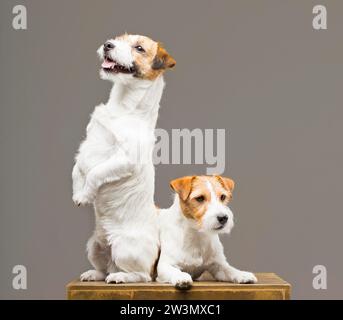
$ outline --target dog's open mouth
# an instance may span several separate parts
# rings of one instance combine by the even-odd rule
[[[133,67],[126,67],[107,57],[105,57],[101,67],[107,72],[120,73],[131,74],[135,72],[135,68]]]
[[[219,226],[213,229],[217,231],[223,229],[225,225],[220,225],[222,226]]]

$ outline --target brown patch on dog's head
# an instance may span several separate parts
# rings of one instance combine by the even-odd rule
[[[172,58],[160,42],[159,44],[158,42],[157,50],[156,54],[153,60],[152,69],[157,70],[172,68],[176,65],[176,62],[173,57]]]
[[[234,189],[235,185],[235,183],[232,179],[225,177],[223,177],[218,175],[213,177],[220,184],[223,189],[216,187],[218,188],[215,188],[216,193],[220,200],[224,202],[229,202],[232,198],[232,193]]]
[[[223,185],[223,187],[232,193],[233,189],[234,191],[235,184],[233,180],[229,178],[223,177],[218,175],[214,177]]]
[[[208,203],[209,198],[210,200],[210,193],[205,184],[204,183],[204,177],[200,176],[187,176],[173,180],[170,184],[172,188],[179,196],[181,209],[185,217],[196,220],[200,226],[201,224],[201,220],[207,209]]]
[[[192,187],[192,182],[194,178],[195,180],[195,176],[186,176],[171,181],[170,184],[171,188],[177,193],[182,201],[185,201],[188,197],[191,191]]]
[[[171,181],[170,186],[179,196],[181,209],[185,217],[196,220],[200,226],[201,222],[203,216],[206,212],[211,201],[219,201],[226,205],[229,203],[232,197],[232,192],[234,188],[234,182],[232,179],[219,176],[185,176]],[[216,199],[212,199],[213,195],[213,191]]]
[[[162,45],[161,43],[157,43],[153,42],[155,43],[149,47],[152,49],[148,50],[144,49],[146,52],[135,58],[135,66],[137,70],[137,76],[144,79],[153,80],[163,73],[166,70],[174,67],[177,62],[173,59]],[[147,45],[142,44],[143,49]],[[146,43],[150,42],[147,39],[145,42]]]

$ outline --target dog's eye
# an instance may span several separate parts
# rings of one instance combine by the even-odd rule
[[[225,201],[226,197],[226,195],[222,194],[220,198],[221,201]]]
[[[199,196],[195,198],[197,202],[201,203],[205,200],[204,196]]]
[[[144,53],[145,51],[143,47],[139,45],[135,46],[135,49],[139,52]]]

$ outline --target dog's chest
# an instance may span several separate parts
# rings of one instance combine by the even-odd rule
[[[208,243],[203,243],[202,240],[185,237],[182,247],[183,247],[182,253],[180,257],[179,266],[181,270],[189,273],[193,276],[194,275],[201,274],[205,269],[207,264],[208,258]]]
[[[137,117],[128,116],[114,117],[110,116],[103,107],[97,107],[93,114],[87,129],[87,136],[81,145],[78,158],[81,168],[86,172],[98,164],[106,160],[120,150],[131,155],[145,157],[150,160],[155,141],[154,130],[149,126],[147,122]]]
[[[189,273],[192,275],[199,272],[200,269],[203,269],[204,264],[204,260],[202,255],[197,252],[193,252],[193,253],[186,256],[186,255],[183,256],[181,261],[179,262],[179,266],[182,271]]]
[[[146,145],[153,144],[154,142],[154,129],[149,126],[148,122],[137,116],[128,115],[116,116],[111,116],[105,109],[98,107],[93,114],[91,121],[87,130],[87,135],[92,136],[95,138],[111,144],[134,142]],[[104,138],[108,139],[103,140]]]

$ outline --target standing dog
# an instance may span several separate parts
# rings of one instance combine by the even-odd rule
[[[73,200],[77,205],[94,204],[96,223],[95,230],[87,245],[88,257],[94,268],[82,274],[80,278],[84,281],[104,280],[117,283],[126,282],[151,281],[152,275],[159,251],[159,245],[156,209],[154,203],[154,170],[152,156],[155,140],[154,131],[158,115],[159,105],[164,85],[163,72],[175,65],[175,61],[160,44],[144,36],[126,34],[106,42],[98,51],[102,64],[100,73],[101,77],[114,83],[108,102],[97,106],[90,119],[85,140],[81,143],[72,174],[73,180]]]
[[[171,181],[171,187],[176,193],[173,205],[168,209],[162,209],[159,215],[160,228],[161,253],[157,268],[158,277],[156,281],[170,283],[182,289],[186,289],[192,285],[192,280],[200,277],[203,272],[208,271],[217,281],[226,281],[238,283],[254,283],[258,281],[253,273],[241,271],[229,265],[223,252],[223,247],[217,234],[222,233],[229,233],[234,225],[232,213],[228,206],[231,199],[234,183],[231,179],[218,176],[188,176]]]

